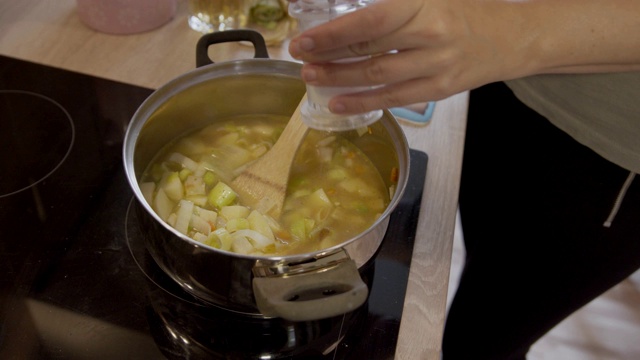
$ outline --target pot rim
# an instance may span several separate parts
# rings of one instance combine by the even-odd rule
[[[393,139],[398,139],[401,143],[399,147],[405,154],[398,154],[398,167],[400,171],[399,177],[393,196],[384,211],[369,228],[355,236],[329,248],[301,254],[270,256],[241,254],[215,248],[197,241],[179,232],[160,218],[143,196],[139,184],[134,167],[134,156],[138,137],[151,115],[172,96],[202,82],[223,77],[254,74],[266,75],[270,74],[291,76],[300,80],[301,63],[265,58],[252,58],[233,60],[211,64],[196,68],[173,79],[154,91],[137,109],[127,127],[124,139],[123,154],[123,162],[127,179],[136,199],[153,218],[174,235],[187,242],[196,248],[201,248],[238,258],[255,261],[290,262],[302,261],[334,252],[358,240],[386,222],[399,203],[406,188],[410,169],[409,154],[409,146],[405,135],[396,119],[387,108],[383,110],[384,114],[380,120]],[[246,63],[255,64],[259,66],[247,68]],[[256,73],[257,69],[266,71]]]

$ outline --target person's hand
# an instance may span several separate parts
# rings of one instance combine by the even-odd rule
[[[322,86],[374,86],[374,90],[335,97],[329,103],[330,110],[336,113],[357,113],[444,98],[489,83],[544,72],[591,71],[592,64],[606,64],[605,68],[619,69],[616,64],[626,64],[640,58],[640,44],[624,44],[625,41],[638,42],[639,37],[629,35],[634,31],[639,34],[637,16],[639,1],[615,0],[609,2],[582,0],[578,1],[444,0],[379,0],[369,6],[304,32],[290,41],[289,51],[294,58],[304,61],[302,77],[306,83]],[[334,60],[371,55],[369,60],[352,63],[329,63]]]
[[[303,80],[310,84],[324,86],[377,86],[373,91],[336,97],[330,102],[330,110],[339,113],[356,113],[431,100],[438,100],[491,81],[519,75],[503,73],[507,64],[523,64],[527,61],[513,51],[515,38],[511,40],[509,26],[515,26],[515,19],[509,19],[506,10],[485,1],[445,0],[381,0],[372,5],[305,32],[291,41],[289,51],[293,57],[305,62],[302,72]],[[368,60],[352,63],[328,63],[333,60],[361,56],[373,56]]]

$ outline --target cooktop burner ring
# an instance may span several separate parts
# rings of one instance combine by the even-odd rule
[[[26,190],[43,181],[56,171],[65,161],[72,150],[75,140],[75,127],[72,118],[66,109],[59,103],[47,96],[33,92],[20,90],[0,90],[0,151],[12,156],[4,156],[0,161],[0,193],[0,199]]]

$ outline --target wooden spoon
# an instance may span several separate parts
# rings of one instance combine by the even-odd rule
[[[290,171],[295,155],[309,128],[304,124],[301,118],[301,106],[307,98],[305,93],[282,133],[272,148],[261,157],[252,163],[239,175],[233,180],[231,186],[238,194],[242,203],[264,214],[268,214],[276,219],[280,216],[285,198]]]

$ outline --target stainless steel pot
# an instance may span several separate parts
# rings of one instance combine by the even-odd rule
[[[186,291],[208,302],[232,311],[263,317],[280,317],[295,321],[313,320],[341,315],[357,308],[366,301],[368,289],[357,270],[374,257],[385,235],[390,215],[403,194],[409,175],[409,149],[404,133],[393,116],[386,110],[383,118],[370,127],[370,132],[361,136],[354,130],[343,134],[368,155],[390,186],[395,185],[395,191],[385,212],[368,230],[336,246],[316,252],[297,255],[272,257],[242,255],[213,248],[190,239],[163,222],[144,199],[138,181],[153,158],[166,144],[186,133],[232,116],[258,114],[291,115],[304,93],[305,87],[299,76],[300,63],[268,59],[264,41],[257,32],[238,30],[203,35],[197,47],[197,68],[164,85],[147,98],[134,115],[127,130],[123,152],[126,175],[137,200],[138,216],[144,229],[146,246],[158,265]],[[256,58],[212,64],[208,55],[209,45],[228,41],[250,41],[256,49]],[[393,184],[389,175],[394,169],[398,170],[397,183]]]

